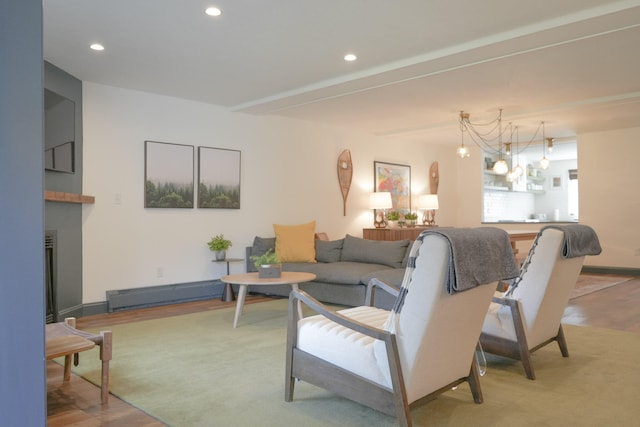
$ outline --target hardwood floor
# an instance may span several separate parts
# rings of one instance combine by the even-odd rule
[[[63,367],[52,361],[47,361],[47,426],[52,427],[65,427],[122,426],[151,427],[164,426],[165,424],[110,394],[108,405],[101,405],[100,388],[72,373],[70,382],[66,383],[62,382],[63,374]],[[218,299],[212,299],[187,303],[89,316],[77,319],[77,325],[78,329],[95,328],[107,329],[111,325],[121,324],[223,308],[235,306],[235,301],[229,302],[224,302]],[[248,295],[244,305],[270,300],[270,298]]]
[[[72,426],[76,427],[95,426],[134,426],[149,427],[164,426],[162,422],[133,407],[111,395],[107,405],[100,405],[100,388],[73,374],[70,383],[62,383],[62,367],[53,362],[47,362],[47,393],[48,427]],[[633,280],[571,300],[566,308],[563,323],[621,330],[640,334],[640,277]],[[84,317],[77,320],[77,328],[105,328],[112,325],[230,307],[234,306],[236,302],[224,302],[217,299],[195,302]],[[245,305],[270,299],[266,297],[248,296]]]
[[[563,323],[621,330],[640,334],[640,277],[609,288],[605,289],[570,300],[563,317]]]

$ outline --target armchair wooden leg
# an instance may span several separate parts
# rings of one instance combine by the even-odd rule
[[[483,397],[480,383],[480,379],[478,371],[477,365],[474,358],[471,364],[470,374],[469,372],[468,380],[474,401],[475,403],[479,404],[483,403]]]
[[[515,300],[509,303],[517,339],[517,343],[520,355],[520,359],[523,364],[525,372],[528,378],[535,381],[535,374],[531,358],[531,355],[528,344],[524,324],[524,320],[522,316],[522,310],[520,302]]]
[[[563,357],[569,357],[569,354],[567,345],[562,325],[559,326],[558,334],[556,338],[556,340],[558,343],[561,352]]]
[[[521,349],[520,357],[523,364],[524,369],[528,379],[535,380],[535,373],[532,362],[531,358],[531,354],[527,348],[522,348],[521,346],[520,351]]]
[[[291,402],[293,398],[295,383],[295,379],[293,376],[294,349],[297,344],[298,322],[300,315],[300,302],[298,299],[291,296],[289,301],[287,333],[286,354],[285,379],[285,402]]]

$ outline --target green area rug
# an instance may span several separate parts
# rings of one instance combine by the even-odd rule
[[[232,328],[234,310],[231,308],[113,326],[114,356],[111,366],[111,393],[172,426],[396,426],[395,419],[302,382],[297,384],[293,403],[284,402],[285,337],[286,331],[286,299],[246,305],[237,329]],[[467,383],[411,411],[415,426],[612,426],[637,425],[640,414],[638,399],[640,388],[640,335],[611,330],[572,326],[568,325],[565,330],[571,356],[563,359],[556,345],[550,345],[534,353],[533,359],[537,380],[527,380],[520,363],[488,355],[488,371],[481,381],[485,402],[479,405],[474,404]],[[97,354],[81,353],[81,363],[74,371],[95,383],[99,383],[100,369]]]

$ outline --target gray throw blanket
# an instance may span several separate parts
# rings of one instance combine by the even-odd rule
[[[564,225],[551,225],[543,227],[540,232],[548,228],[553,228],[564,232],[563,253],[563,258],[573,258],[588,255],[598,255],[602,251],[597,234],[591,227],[579,224],[568,224]]]
[[[419,239],[429,234],[437,234],[446,238],[450,244],[450,259],[448,276],[446,286],[448,294],[452,294],[470,289],[476,286],[502,280],[514,278],[519,274],[515,261],[513,252],[507,231],[493,227],[480,227],[478,228],[447,228],[429,229],[422,232]]]

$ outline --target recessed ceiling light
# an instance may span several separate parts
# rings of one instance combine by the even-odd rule
[[[357,58],[358,57],[354,54],[348,54],[344,56],[344,60],[350,62],[355,61]]]
[[[222,12],[221,11],[219,8],[215,7],[210,7],[205,10],[205,12],[206,14],[212,16],[220,16]]]
[[[102,51],[105,49],[103,45],[96,43],[92,44],[90,46],[91,50]]]

